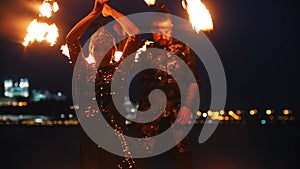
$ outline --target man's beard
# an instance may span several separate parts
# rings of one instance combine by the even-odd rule
[[[167,46],[170,42],[170,40],[163,39],[159,39],[157,42],[158,45],[162,47],[163,47]]]

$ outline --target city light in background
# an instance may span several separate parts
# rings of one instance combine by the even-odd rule
[[[195,112],[195,116],[190,118],[196,118],[196,124],[204,124],[207,118],[209,124],[221,121],[221,124],[246,124],[255,122],[263,126],[271,124],[276,124],[279,122],[283,123],[296,124],[297,122],[293,114],[291,109],[283,109],[267,108],[261,111],[255,108],[248,110],[237,109],[219,110],[220,111],[210,110],[204,111],[200,110]],[[47,90],[39,90],[35,89],[29,90],[30,87],[29,78],[20,78],[18,82],[11,79],[5,79],[3,82],[4,93],[3,91],[4,98],[0,98],[0,108],[7,107],[27,107],[34,103],[38,103],[42,101],[49,101],[53,100],[58,101],[63,101],[67,98],[60,90],[56,93],[51,93]],[[0,125],[44,125],[48,126],[59,125],[78,125],[79,123],[76,118],[75,113],[76,105],[70,105],[67,111],[61,112],[61,114],[55,113],[56,119],[50,119],[46,116],[24,114],[21,109],[14,115],[0,114]],[[125,98],[124,106],[127,114],[126,117],[127,119],[126,124],[130,125],[137,116],[137,107],[131,107],[129,98]],[[20,101],[16,98],[25,98]],[[123,53],[119,53],[120,57]]]

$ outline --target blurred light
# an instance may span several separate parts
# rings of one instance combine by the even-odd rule
[[[207,113],[204,112],[202,115],[205,119],[207,117]]]
[[[197,116],[201,116],[202,112],[201,114],[201,111],[197,111],[197,114],[196,112]]]
[[[242,113],[242,111],[240,110],[238,110],[236,111],[237,115],[241,115]]]
[[[273,114],[272,113],[272,110],[268,109],[267,111],[266,109],[266,114],[269,115]]]
[[[60,115],[61,118],[65,118],[65,115],[63,114]]]
[[[250,110],[249,114],[250,112],[250,115],[254,115],[257,114],[257,109],[252,109],[254,110]]]
[[[23,106],[23,103],[22,102],[18,102],[18,106]]]
[[[207,111],[208,116],[212,116],[213,114],[214,113],[210,110]]]
[[[282,119],[282,120],[287,121],[289,118],[287,116],[283,116]]]
[[[229,116],[225,116],[225,120],[228,121],[229,120]]]
[[[225,115],[225,111],[223,110],[221,110],[220,113],[220,115]]]
[[[229,115],[233,115],[235,113],[233,111],[229,111],[228,113]]]
[[[39,118],[36,118],[35,121],[36,123],[40,123],[43,122],[43,119]]]
[[[15,101],[13,101],[12,104],[12,106],[17,106],[18,103]]]
[[[73,114],[69,114],[69,116],[68,114],[69,118],[73,118]]]
[[[62,96],[62,92],[58,92],[57,95],[57,96],[61,97]]]
[[[290,111],[286,109],[284,111],[283,109],[283,114],[286,115],[290,114]]]
[[[289,118],[290,121],[294,121],[295,119],[296,118],[292,116],[290,117]]]
[[[261,122],[262,125],[264,125],[268,122],[264,119],[262,119]]]
[[[19,119],[23,119],[23,115],[19,115],[18,119],[19,117]]]
[[[232,111],[229,111],[228,114],[236,120],[241,120],[241,117],[236,114]]]

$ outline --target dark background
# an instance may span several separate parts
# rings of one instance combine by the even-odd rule
[[[256,108],[263,109],[274,108],[279,110],[286,109],[292,109],[297,120],[299,112],[300,82],[298,63],[299,33],[299,6],[297,1],[289,0],[228,0],[224,1],[212,0],[203,0],[212,15],[215,26],[214,30],[206,34],[219,54],[225,70],[227,81],[227,97],[226,108],[231,109],[243,108],[248,109]],[[71,87],[72,69],[66,58],[62,55],[59,49],[64,42],[65,35],[78,21],[92,9],[93,0],[59,0],[60,9],[52,18],[59,29],[60,36],[55,46],[51,47],[44,43],[29,45],[25,50],[22,44],[26,29],[31,20],[38,17],[37,7],[41,4],[42,0],[1,0],[0,5],[0,19],[1,23],[0,32],[0,81],[10,77],[16,80],[22,77],[28,77],[32,89],[48,89],[52,92],[62,90],[71,99]],[[299,122],[294,125],[281,124],[260,126],[260,119],[255,119],[251,124],[241,125],[225,124],[218,127],[214,135],[204,145],[195,143],[202,125],[197,125],[192,131],[194,141],[193,146],[196,153],[194,157],[195,167],[211,169],[218,168],[243,169],[247,168],[266,169],[280,169],[284,168],[293,169],[299,168],[297,155],[299,151]],[[79,127],[37,127],[15,126],[0,126],[1,163],[0,168],[70,168],[74,169],[79,168],[80,161],[79,150]],[[111,0],[110,4],[125,14],[148,11],[149,9],[142,0]],[[169,7],[171,13],[182,17],[186,17],[179,0],[165,1]],[[110,21],[100,17],[89,29],[81,40],[83,44],[100,23],[104,23]],[[203,92],[210,87],[204,82]]]
[[[298,41],[299,33],[299,19],[297,14],[299,7],[295,1],[289,0],[266,0],[262,1],[254,0],[239,1],[235,0],[218,1],[214,0],[206,0],[204,1],[212,16],[215,28],[212,32],[206,34],[219,54],[223,64],[227,80],[227,107],[236,108],[240,106],[270,108],[275,107],[296,109],[300,98],[300,86],[297,51],[299,45]],[[33,0],[27,1],[15,0],[11,1],[3,0],[1,4],[0,48],[1,52],[0,63],[0,80],[2,81],[6,78],[12,78],[16,80],[21,77],[29,77],[31,88],[38,89],[48,89],[53,92],[61,90],[71,98],[71,83],[72,71],[71,66],[59,50],[60,46],[65,43],[65,37],[68,31],[84,16],[92,9],[93,1],[89,0],[72,1],[68,0],[58,1],[61,9],[49,20],[55,22],[59,30],[60,36],[55,46],[50,47],[45,43],[35,43],[24,49],[22,43],[26,33],[26,28],[31,20],[38,17],[37,7],[42,1]],[[125,14],[131,14],[136,12],[151,11],[142,0],[112,0],[110,4]],[[167,4],[172,14],[186,18],[186,14],[181,7],[181,0],[161,1]],[[110,18],[99,17],[82,38],[83,44],[100,23],[110,22]],[[205,90],[206,80],[201,90]]]

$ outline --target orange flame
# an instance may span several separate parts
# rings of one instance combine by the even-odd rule
[[[58,33],[58,29],[55,24],[48,25],[47,23],[39,22],[38,23],[37,19],[34,19],[29,25],[27,28],[27,32],[28,32],[25,38],[24,39],[23,45],[26,46],[29,44],[34,42],[35,41],[41,42],[45,40],[49,42],[50,44],[50,46],[52,46],[56,43],[56,39],[57,39],[59,35]]]
[[[63,53],[70,61],[70,57],[69,50],[67,44],[63,45],[62,45],[60,49],[62,51],[62,55]]]
[[[189,17],[190,22],[194,30],[198,33],[200,32],[198,31],[206,31],[213,30],[213,25],[212,18],[209,11],[203,3],[199,0],[182,0],[182,4],[183,8],[187,10]]]
[[[144,1],[148,6],[155,5],[156,1],[157,0],[144,0]]]
[[[44,1],[42,5],[39,7],[40,11],[40,15],[41,17],[45,17],[50,18],[52,14],[52,12],[54,13],[58,11],[59,7],[57,3],[57,2],[47,1],[48,0]]]
[[[114,54],[114,61],[118,62],[121,58],[123,54],[123,52],[121,51],[115,51]]]
[[[59,37],[58,30],[58,29],[54,23],[50,25],[44,22],[38,22],[38,19],[33,19],[27,28],[27,34],[24,39],[23,46],[26,46],[35,41],[40,42],[45,41],[49,42],[50,46],[53,46],[56,42],[57,38]],[[40,12],[39,16],[42,17],[50,18],[52,14],[53,13],[57,12],[59,9],[59,7],[57,3],[49,0],[45,0],[41,6],[39,8]]]

